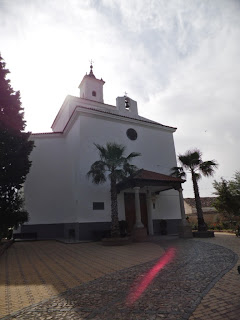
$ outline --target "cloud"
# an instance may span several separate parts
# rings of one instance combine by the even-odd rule
[[[229,13],[224,17],[221,15],[216,17],[212,22],[213,27],[209,26],[211,31],[208,36],[199,39],[199,44],[195,50],[188,56],[183,59],[179,60],[174,73],[169,75],[168,82],[165,88],[161,91],[152,95],[146,109],[152,114],[154,118],[161,122],[177,126],[178,130],[175,136],[175,140],[178,153],[183,153],[187,150],[196,147],[200,148],[203,152],[204,159],[206,160],[215,158],[219,163],[219,169],[215,178],[219,179],[221,175],[230,178],[233,172],[239,169],[239,162],[238,164],[239,152],[238,147],[240,138],[239,127],[239,118],[240,114],[239,103],[240,94],[239,92],[240,70],[239,61],[240,47],[237,41],[240,37],[240,27],[236,23],[236,16],[240,13],[232,10],[231,20]],[[203,195],[209,194],[210,186],[207,187]],[[192,189],[189,182],[187,189]],[[159,106],[158,110],[155,106]]]
[[[29,131],[47,131],[67,94],[78,95],[78,85],[89,68],[89,60],[94,59],[94,72],[96,76],[105,80],[104,99],[106,103],[115,104],[115,97],[123,95],[126,90],[131,98],[138,101],[140,114],[164,124],[178,127],[175,137],[176,153],[183,153],[190,148],[197,147],[202,150],[204,159],[216,159],[220,164],[216,179],[222,175],[230,179],[235,170],[239,170],[239,140],[240,136],[238,127],[240,94],[239,89],[240,67],[239,63],[240,49],[239,41],[240,35],[239,15],[240,11],[240,2],[236,0],[191,1],[187,0],[151,0],[147,1],[141,0],[68,0],[14,0],[0,2],[0,35],[2,42],[1,52],[11,72],[12,84],[16,90],[20,89]],[[205,190],[202,195],[208,195],[211,191],[211,178],[208,183],[204,182]],[[187,194],[192,194],[192,188],[189,183]]]

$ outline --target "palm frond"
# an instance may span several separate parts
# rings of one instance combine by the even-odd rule
[[[183,167],[187,169],[194,169],[197,167],[198,167],[202,160],[201,159],[202,154],[201,154],[200,150],[196,149],[192,150],[188,150],[185,154],[181,155],[178,156],[178,158]]]
[[[200,173],[199,172],[195,172],[193,173],[195,176],[197,181],[201,179],[202,177]]]
[[[110,142],[106,144],[106,147],[108,158],[109,159],[113,161],[117,161],[116,160],[121,158],[123,155],[126,148],[125,146],[115,143],[116,142],[110,143]]]
[[[105,182],[107,178],[106,173],[109,172],[108,178],[110,179],[114,175],[117,181],[119,181],[124,178],[127,177],[137,171],[137,167],[133,165],[130,165],[130,162],[133,158],[141,155],[140,153],[134,152],[130,153],[127,157],[124,156],[124,152],[126,148],[125,146],[118,144],[114,142],[107,142],[106,147],[98,144],[94,144],[99,152],[100,160],[93,163],[87,175],[88,177],[92,176],[92,182],[97,184]]]
[[[130,163],[126,162],[125,163],[123,167],[124,175],[125,177],[130,176],[137,172],[138,169],[137,166],[129,164]]]
[[[88,170],[87,177],[90,178],[90,177],[92,178],[92,182],[96,184],[100,184],[105,182],[106,180],[105,171],[106,173],[106,163],[101,160],[94,162],[91,166],[89,172]]]
[[[95,144],[94,142],[94,144],[99,151],[99,154],[101,159],[105,159],[106,157],[106,155],[107,151],[105,147],[98,144]]]
[[[179,178],[184,178],[186,177],[186,173],[184,171],[183,167],[173,167],[172,169],[171,167],[171,172],[172,170],[171,176]]]
[[[116,179],[116,181],[120,181],[125,178],[124,171],[121,169],[115,169],[113,173],[112,173],[108,176],[111,176],[111,174],[115,174],[114,175]]]
[[[129,154],[126,158],[128,160],[130,160],[135,157],[140,156],[141,156],[141,153],[135,152],[133,152]]]
[[[218,166],[217,162],[214,160],[209,160],[211,161],[206,161],[201,163],[199,167],[200,169],[200,170],[204,176],[211,176],[213,175],[215,170]]]
[[[112,143],[111,144],[110,142],[106,144],[106,147],[103,154],[101,159],[105,161],[107,166],[111,171],[118,167],[122,165],[123,161],[122,159],[124,158],[123,155],[125,150],[125,146],[123,146],[114,142]]]

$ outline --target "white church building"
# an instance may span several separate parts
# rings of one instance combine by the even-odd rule
[[[184,216],[181,203],[182,202],[181,185],[184,181],[170,176],[171,168],[176,166],[176,158],[173,135],[176,129],[142,117],[138,113],[137,102],[125,96],[116,98],[116,106],[105,104],[103,98],[103,87],[105,82],[101,79],[97,79],[93,73],[91,65],[89,74],[84,76],[79,86],[80,90],[80,97],[67,96],[62,105],[52,125],[52,132],[32,134],[30,138],[34,141],[35,147],[31,154],[32,165],[24,186],[25,202],[26,208],[29,213],[29,221],[20,227],[21,234],[35,234],[38,239],[68,239],[83,240],[96,239],[97,235],[110,229],[111,216],[110,187],[109,182],[99,185],[95,185],[86,177],[92,163],[99,159],[98,151],[94,144],[104,145],[108,142],[114,142],[126,146],[126,155],[132,152],[139,152],[141,156],[134,158],[132,163],[140,169],[134,177],[118,183],[118,198],[119,220],[127,221],[127,228],[130,233],[136,226],[136,221],[140,219],[141,223],[147,229],[148,234],[177,233],[179,224]]]

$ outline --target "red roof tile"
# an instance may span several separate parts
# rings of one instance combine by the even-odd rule
[[[200,197],[201,201],[202,207],[212,207],[213,205],[213,203],[216,199],[216,197]],[[186,201],[186,203],[192,207],[195,207],[195,198],[184,198],[184,201]]]
[[[133,177],[133,179],[151,180],[157,181],[161,181],[178,182],[185,182],[185,180],[167,175],[155,172],[149,171],[144,169],[140,169]]]
[[[57,134],[61,134],[64,132],[41,132],[39,133],[34,133],[30,134],[33,136],[38,135],[48,135]]]

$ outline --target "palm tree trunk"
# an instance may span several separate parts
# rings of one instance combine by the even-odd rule
[[[111,191],[110,189],[111,195],[111,237],[119,237],[120,235],[119,223],[118,216],[118,210],[117,195],[116,182],[116,178],[113,176],[111,176]]]
[[[199,190],[197,180],[194,172],[193,170],[191,171],[192,175],[193,188],[194,190],[195,200],[197,213],[198,223],[198,231],[207,231],[207,226],[204,220],[202,208],[201,201],[199,193]]]

